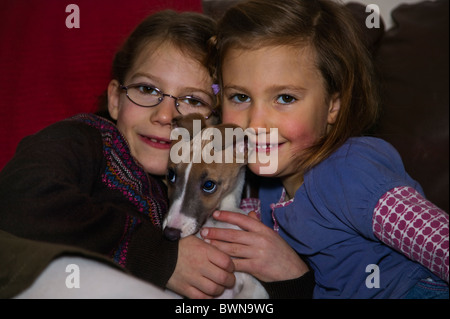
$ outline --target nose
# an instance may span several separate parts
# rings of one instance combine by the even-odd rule
[[[172,241],[176,241],[176,240],[180,239],[181,235],[181,230],[179,229],[174,228],[170,227],[165,227],[164,230],[164,236],[168,239]]]
[[[268,132],[269,126],[267,121],[272,117],[268,113],[269,110],[270,112],[270,108],[263,107],[265,106],[263,105],[258,105],[256,104],[249,108],[249,113],[247,117],[249,120],[247,128],[248,127],[254,129],[256,133],[258,133],[258,129],[263,129]]]
[[[151,121],[154,122],[158,123],[161,125],[171,125],[173,118],[177,116],[178,112],[175,106],[176,100],[175,100],[169,96],[165,96],[165,98],[158,105],[154,107],[154,111],[151,116]]]

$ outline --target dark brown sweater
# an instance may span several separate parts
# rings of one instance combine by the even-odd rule
[[[165,185],[159,178],[146,174],[143,169],[131,156],[127,143],[114,124],[100,117],[84,114],[55,124],[21,141],[13,158],[0,173],[0,229],[16,236],[33,240],[77,247],[108,257],[134,275],[164,288],[175,268],[179,243],[166,240],[161,231],[161,224],[168,205]],[[313,278],[309,275],[292,281],[264,284],[272,297],[294,296],[309,297]]]

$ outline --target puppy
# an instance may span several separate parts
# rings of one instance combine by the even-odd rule
[[[242,134],[233,135],[233,132],[239,132],[239,126],[223,124],[207,127],[202,116],[195,114],[175,118],[173,122],[174,128],[171,135],[172,145],[168,168],[167,179],[170,209],[163,223],[164,235],[171,240],[176,240],[194,234],[200,237],[198,232],[202,226],[239,229],[235,226],[218,221],[210,217],[215,210],[225,210],[244,213],[239,207],[245,180],[245,168],[247,161],[247,149],[245,139]],[[233,289],[227,289],[220,298],[268,298],[268,294],[259,282],[255,278],[248,274],[236,272],[236,283]]]

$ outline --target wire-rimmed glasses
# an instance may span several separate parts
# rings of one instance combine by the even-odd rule
[[[166,96],[175,99],[175,106],[178,112],[183,115],[194,113],[198,113],[202,115],[207,119],[216,112],[212,107],[212,99],[205,94],[204,98],[197,97],[189,95],[186,96],[176,97],[172,95],[163,93],[160,89],[144,84],[137,83],[128,85],[129,86],[120,85],[120,89],[125,90],[128,99],[135,104],[142,107],[154,107],[161,103]]]

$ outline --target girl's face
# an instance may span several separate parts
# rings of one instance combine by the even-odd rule
[[[255,50],[231,49],[227,52],[222,66],[223,82],[223,122],[237,124],[243,128],[264,129],[269,135],[270,129],[278,128],[278,143],[270,145],[268,152],[278,151],[278,166],[275,173],[269,175],[281,177],[288,194],[291,187],[294,192],[300,185],[303,178],[297,174],[297,159],[304,149],[310,146],[326,133],[327,127],[335,121],[339,108],[340,101],[338,96],[327,98],[324,86],[324,82],[315,64],[315,56],[308,47],[302,49],[289,46],[266,46]],[[256,157],[256,163],[249,163],[250,168],[255,174],[260,174],[260,168],[264,166]]]
[[[117,121],[117,126],[128,142],[132,155],[144,168],[148,173],[156,175],[166,175],[170,149],[171,120],[179,114],[175,106],[175,99],[166,96],[161,103],[153,107],[142,107],[135,104],[128,99],[124,91],[119,88],[120,84],[127,86],[134,84],[139,84],[160,89],[164,93],[177,97],[184,96],[194,96],[206,102],[213,102],[212,80],[206,68],[193,58],[181,52],[180,49],[169,43],[157,46],[150,44],[145,47],[137,58],[132,69],[128,73],[125,83],[119,83],[115,80],[111,81],[108,88],[108,107],[111,117]]]

